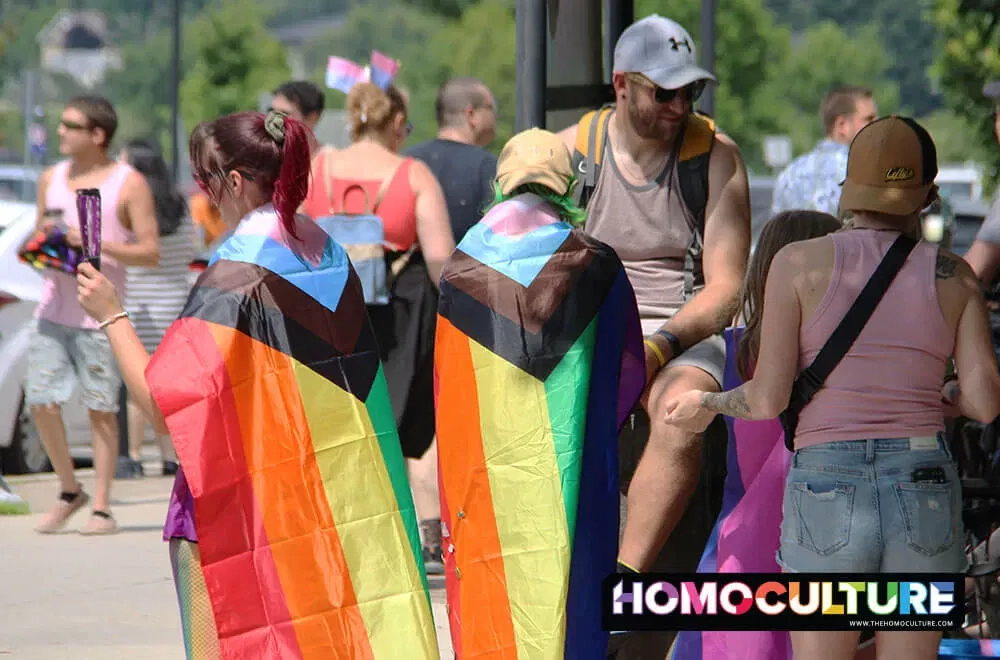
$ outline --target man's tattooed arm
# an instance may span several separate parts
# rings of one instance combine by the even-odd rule
[[[713,412],[736,418],[751,419],[751,410],[745,396],[744,387],[742,385],[732,390],[721,393],[704,392],[702,396],[702,405]]]

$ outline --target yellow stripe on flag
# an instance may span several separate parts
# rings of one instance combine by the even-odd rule
[[[380,660],[435,660],[439,658],[435,628],[428,601],[374,429],[364,403],[300,363],[295,363],[295,371],[321,475],[351,577],[359,608],[365,623],[374,657]]]
[[[470,339],[470,345],[479,394],[482,441],[501,546],[519,660],[562,659],[564,651],[566,602],[570,561],[570,546],[560,479],[544,384]]]

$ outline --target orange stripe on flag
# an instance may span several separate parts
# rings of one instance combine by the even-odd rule
[[[283,593],[303,658],[340,658],[355,660],[374,658],[318,466],[291,358],[232,329],[211,325],[213,336],[226,355],[229,375],[243,433],[243,443],[253,489]]]
[[[439,459],[443,492],[450,518],[447,522],[454,542],[457,566],[459,573],[460,649],[456,649],[458,658],[481,658],[517,660],[517,650],[501,549],[482,441],[476,379],[468,338],[440,315],[437,324],[436,357],[439,365],[447,365],[447,371],[440,374],[437,408],[437,427],[440,446]]]

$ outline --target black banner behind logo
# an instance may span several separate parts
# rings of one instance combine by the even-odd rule
[[[652,630],[943,630],[960,628],[964,621],[964,576],[956,574],[720,574],[617,574],[605,579],[602,588],[603,629],[613,631]]]

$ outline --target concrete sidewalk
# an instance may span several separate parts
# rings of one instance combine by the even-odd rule
[[[156,476],[115,482],[112,509],[123,531],[111,537],[82,537],[74,531],[86,522],[86,513],[78,513],[62,534],[47,536],[32,531],[39,515],[54,502],[59,488],[53,474],[27,477],[7,477],[11,487],[31,504],[33,516],[0,516],[0,658],[23,660],[184,660],[178,609],[166,546],[162,539],[162,526],[172,480]],[[452,658],[444,602],[443,577],[431,578],[432,597],[442,658]],[[81,470],[79,478],[88,492],[93,493],[93,472]]]

